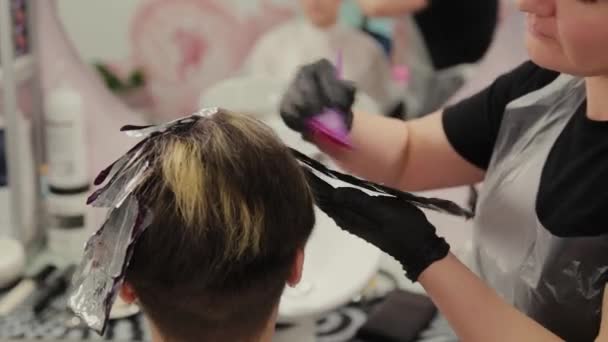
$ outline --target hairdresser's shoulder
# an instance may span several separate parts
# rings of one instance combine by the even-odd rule
[[[526,61],[499,76],[496,80],[478,93],[445,108],[442,116],[444,132],[453,148],[465,159],[482,169],[486,169],[489,164],[504,114],[506,108],[509,103],[527,94],[543,88],[558,77],[559,73],[542,68],[531,61]]]
[[[497,79],[496,83],[502,83],[503,87],[509,89],[511,98],[520,96],[542,88],[555,80],[561,73],[544,68],[529,60],[522,63],[513,69],[503,74]]]

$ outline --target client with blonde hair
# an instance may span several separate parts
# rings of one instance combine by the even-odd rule
[[[197,123],[191,130],[181,135],[169,135],[155,143],[159,158],[150,177],[138,190],[149,201],[148,206],[155,214],[155,219],[136,245],[121,296],[128,301],[138,300],[155,327],[156,341],[267,341],[272,337],[279,299],[286,283],[293,285],[299,281],[302,271],[304,246],[314,226],[313,199],[303,173],[289,151],[267,126],[246,116],[222,111]]]
[[[132,249],[131,261],[126,268],[122,285],[115,285],[123,300],[138,303],[151,323],[154,341],[270,341],[274,331],[279,299],[286,284],[295,285],[301,278],[305,245],[315,223],[312,194],[302,170],[295,159],[270,128],[252,118],[219,109],[215,114],[201,117],[187,129],[161,134],[150,140],[141,153],[148,156],[141,180],[132,192],[139,201],[139,205],[148,209],[153,218]]]

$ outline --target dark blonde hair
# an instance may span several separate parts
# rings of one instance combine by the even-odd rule
[[[154,221],[137,243],[132,260],[127,271],[127,282],[133,286],[144,310],[167,340],[184,341],[254,341],[266,325],[277,305],[298,249],[303,248],[314,226],[313,198],[304,174],[288,150],[267,126],[247,116],[221,111],[215,115],[199,120],[191,130],[157,138],[153,147],[158,158],[152,166],[150,176],[137,191],[154,214]]]

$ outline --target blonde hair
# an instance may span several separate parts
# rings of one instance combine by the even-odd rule
[[[230,130],[221,129],[218,125],[223,124],[233,127],[245,136],[250,147],[259,151],[268,151],[279,146],[275,143],[279,140],[270,129],[259,122],[247,116],[222,111],[219,122],[204,119],[199,125],[210,127],[196,127],[195,130],[201,130],[203,135],[202,140],[195,134],[184,137],[174,136],[161,142],[161,162],[162,176],[168,188],[175,195],[175,205],[186,226],[196,226],[196,222],[207,222],[207,214],[222,218],[224,228],[230,242],[225,251],[225,258],[239,259],[248,249],[254,254],[258,254],[260,247],[260,237],[264,228],[264,213],[258,203],[247,203],[243,201],[242,189],[234,186],[230,179],[230,173],[222,172],[228,168],[238,167],[240,156],[231,139]],[[206,164],[205,158],[201,158],[202,154],[222,157],[212,159],[223,164],[216,168]],[[204,190],[215,186],[221,189],[218,195]],[[196,227],[197,233],[205,234],[205,227]]]
[[[189,131],[158,137],[153,146],[156,161],[152,163],[148,178],[138,190],[140,198],[144,198],[154,215],[154,221],[136,246],[132,263],[128,269],[127,280],[133,284],[145,309],[162,330],[173,336],[197,336],[202,339],[201,334],[230,334],[228,339],[237,340],[235,333],[249,334],[267,320],[278,301],[297,250],[304,247],[314,224],[313,199],[304,174],[291,154],[269,127],[249,116],[223,111],[210,117],[201,119]],[[222,322],[243,328],[221,332]],[[198,317],[197,323],[187,323],[186,316]],[[164,302],[161,298],[170,294],[171,302]],[[212,309],[210,304],[220,300],[220,304]]]

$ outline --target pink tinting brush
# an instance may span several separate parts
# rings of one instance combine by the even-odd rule
[[[309,127],[312,132],[321,134],[333,142],[344,147],[352,148],[352,143],[350,142],[348,129],[341,114],[335,110],[327,109],[311,118],[308,123]],[[340,50],[337,57],[336,66],[337,77],[342,78],[342,53]]]

